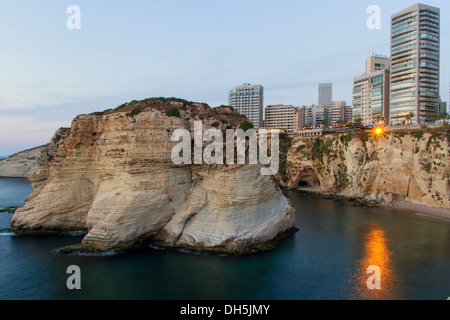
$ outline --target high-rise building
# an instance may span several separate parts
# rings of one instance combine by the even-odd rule
[[[447,102],[443,101],[440,101],[439,106],[439,108],[438,113],[441,114],[448,113],[447,108]]]
[[[441,102],[441,106],[440,108],[441,114],[448,113],[446,114],[450,113],[448,111],[448,107],[447,102]]]
[[[359,118],[361,118],[364,124],[387,123],[389,122],[389,117],[390,73],[390,69],[385,69],[363,75],[354,79],[353,94],[353,112],[352,116],[354,121]]]
[[[259,129],[262,125],[263,121],[263,107],[264,91],[263,86],[259,85],[252,85],[245,82],[243,85],[235,87],[234,89],[229,92],[228,99],[228,104],[234,107],[241,114],[246,116],[249,121],[253,123],[255,129]]]
[[[348,123],[352,120],[352,116],[351,115],[352,111],[350,106],[347,106],[345,101],[335,101],[337,102],[332,102],[332,104],[329,108],[329,118],[328,125],[332,126],[336,126],[340,124],[340,122],[344,123]]]
[[[302,130],[306,125],[306,113],[307,107],[305,106],[303,106],[298,108],[298,111],[296,115],[297,119],[296,118],[295,122],[298,123],[298,130]]]
[[[440,9],[422,4],[417,4],[391,16],[391,61],[390,100],[390,120],[392,124],[406,122],[409,114],[414,113],[413,123],[419,124],[430,120],[438,112],[439,104],[440,58]]]
[[[378,71],[391,68],[390,67],[390,60],[388,57],[376,54],[373,54],[373,55],[367,58],[366,61],[366,69],[365,74],[369,74]]]
[[[332,103],[332,84],[330,83],[321,83],[319,84],[318,97],[318,105],[325,106],[330,106]]]
[[[329,107],[322,105],[318,105],[320,106],[311,106],[306,109],[306,115],[305,126],[308,127],[320,127],[326,124],[328,124],[329,120]]]
[[[290,105],[270,105],[265,108],[265,118],[264,127],[268,129],[282,129],[288,131],[295,131],[301,128],[301,120],[302,122],[301,114],[301,110]]]
[[[346,106],[345,113],[345,118],[344,122],[347,123],[351,122],[353,118],[353,110],[352,106]]]

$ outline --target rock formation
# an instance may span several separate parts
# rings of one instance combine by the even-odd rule
[[[127,248],[145,241],[152,240],[163,246],[182,247],[238,253],[247,253],[268,248],[277,237],[293,228],[295,219],[292,206],[282,194],[273,177],[260,175],[260,165],[174,165],[171,160],[171,150],[178,142],[171,142],[171,133],[180,127],[193,131],[194,120],[202,120],[204,128],[236,128],[245,118],[228,107],[212,109],[204,104],[171,99],[148,99],[143,101],[133,101],[114,110],[78,116],[73,122],[70,131],[58,132],[41,161],[38,172],[30,177],[35,192],[26,199],[24,207],[17,210],[12,220],[12,229],[18,232],[27,231],[84,229],[88,231],[81,244],[81,249],[94,250],[103,250]]]
[[[390,203],[400,199],[412,203],[450,209],[450,174],[449,133],[448,129],[428,130],[422,129],[412,131],[391,131],[386,137],[378,139],[371,138],[365,133],[352,133],[336,136],[326,136],[320,139],[311,141],[299,140],[294,142],[288,153],[286,167],[286,174],[282,183],[285,187],[296,188],[300,185],[319,189],[323,192],[337,193],[351,198],[363,198],[381,203]]]
[[[4,159],[0,160],[0,177],[17,178],[27,178],[33,174],[38,170],[38,166],[37,161],[40,156],[41,152],[45,150],[47,146],[38,147],[23,151],[10,156]]]

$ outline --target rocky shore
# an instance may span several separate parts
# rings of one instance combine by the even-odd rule
[[[17,210],[12,219],[12,229],[16,232],[38,233],[43,231],[80,230],[88,231],[78,249],[98,251],[131,248],[144,242],[153,242],[170,247],[180,247],[242,254],[271,249],[279,237],[293,230],[295,221],[294,209],[282,193],[273,177],[260,175],[260,165],[175,165],[171,160],[171,151],[178,142],[171,142],[172,131],[181,128],[193,131],[195,121],[202,121],[204,130],[215,128],[222,130],[237,128],[247,119],[228,107],[213,108],[201,103],[193,103],[178,99],[157,99],[130,102],[117,108],[78,117],[73,121],[71,128],[59,130],[39,161],[39,170],[28,179],[33,183],[34,193],[26,199],[24,207]]]
[[[379,202],[371,199],[367,197],[353,197],[340,193],[339,194],[328,192],[323,192],[321,188],[315,187],[299,187],[295,190],[302,192],[313,194],[322,198],[334,200],[341,200],[352,201],[356,206],[377,207],[390,207],[407,211],[414,214],[418,214],[438,219],[445,220],[450,220],[450,210],[445,208],[429,206],[430,205],[417,204],[406,201],[398,200],[393,201],[389,203],[383,202]]]
[[[351,133],[342,135],[328,136],[318,139],[293,141],[292,145],[288,151],[285,165],[286,169],[284,175],[279,178],[280,184],[285,187],[294,189],[300,187],[315,188],[321,192],[344,196],[348,198],[361,199],[387,205],[404,202],[419,206],[433,207],[448,210],[450,209],[450,161],[449,128],[442,128],[438,130],[425,130],[399,131],[391,132],[383,138],[372,138],[367,132]]]
[[[445,220],[450,220],[450,164],[449,127],[442,127],[430,129],[398,130],[390,132],[383,138],[375,138],[364,132],[332,135],[310,140],[299,139],[291,141],[285,157],[284,172],[277,177],[280,185],[287,188],[315,194],[321,197],[338,200],[343,199],[353,201],[355,205],[370,206],[388,206],[414,213]]]
[[[37,172],[38,168],[37,162],[42,152],[46,149],[46,145],[34,148],[20,152],[0,160],[0,177],[7,178],[27,178]]]

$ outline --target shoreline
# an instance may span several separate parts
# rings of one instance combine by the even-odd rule
[[[437,219],[448,221],[450,222],[450,210],[448,209],[436,207],[429,206],[422,204],[418,204],[410,202],[398,200],[390,204],[384,203],[379,205],[382,207],[390,207],[410,212],[411,213],[425,216]]]
[[[329,199],[354,201],[362,205],[371,206],[387,207],[402,210],[414,214],[422,215],[428,217],[446,221],[450,221],[450,209],[429,206],[427,205],[414,203],[403,200],[397,200],[390,203],[380,203],[363,198],[357,197],[350,197],[343,194],[338,194],[327,192],[323,192],[320,187],[299,187],[292,190],[315,194],[323,198]]]
[[[28,177],[22,176],[0,176],[0,179],[28,179]]]

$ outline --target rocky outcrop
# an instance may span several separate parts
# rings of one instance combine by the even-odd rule
[[[403,200],[413,203],[450,209],[450,170],[449,137],[448,129],[424,130],[409,131],[391,131],[386,137],[378,139],[371,138],[367,133],[353,133],[337,136],[326,136],[321,139],[311,141],[299,140],[294,142],[288,154],[286,174],[282,184],[290,188],[296,188],[300,186],[319,189],[323,192],[335,193],[354,198],[363,198],[381,203],[391,203],[397,200]]]
[[[282,194],[272,176],[260,176],[259,165],[174,165],[171,160],[171,150],[178,143],[170,141],[174,129],[183,128],[193,131],[195,120],[203,120],[204,130],[211,128],[236,128],[245,119],[229,108],[210,109],[207,105],[176,100],[149,99],[140,102],[134,101],[114,110],[79,116],[73,121],[70,133],[58,140],[56,151],[48,152],[48,156],[42,159],[38,172],[30,177],[35,191],[26,201],[24,207],[17,210],[12,220],[12,229],[19,232],[26,231],[84,229],[88,231],[81,245],[82,250],[103,250],[127,248],[144,241],[156,241],[159,245],[241,253],[246,253],[267,248],[267,244],[293,228],[295,219],[292,206]]]
[[[41,152],[45,150],[47,146],[42,146],[23,151],[10,156],[4,159],[0,160],[0,177],[17,178],[27,178],[33,174],[38,170],[38,166],[37,162],[41,154]]]

